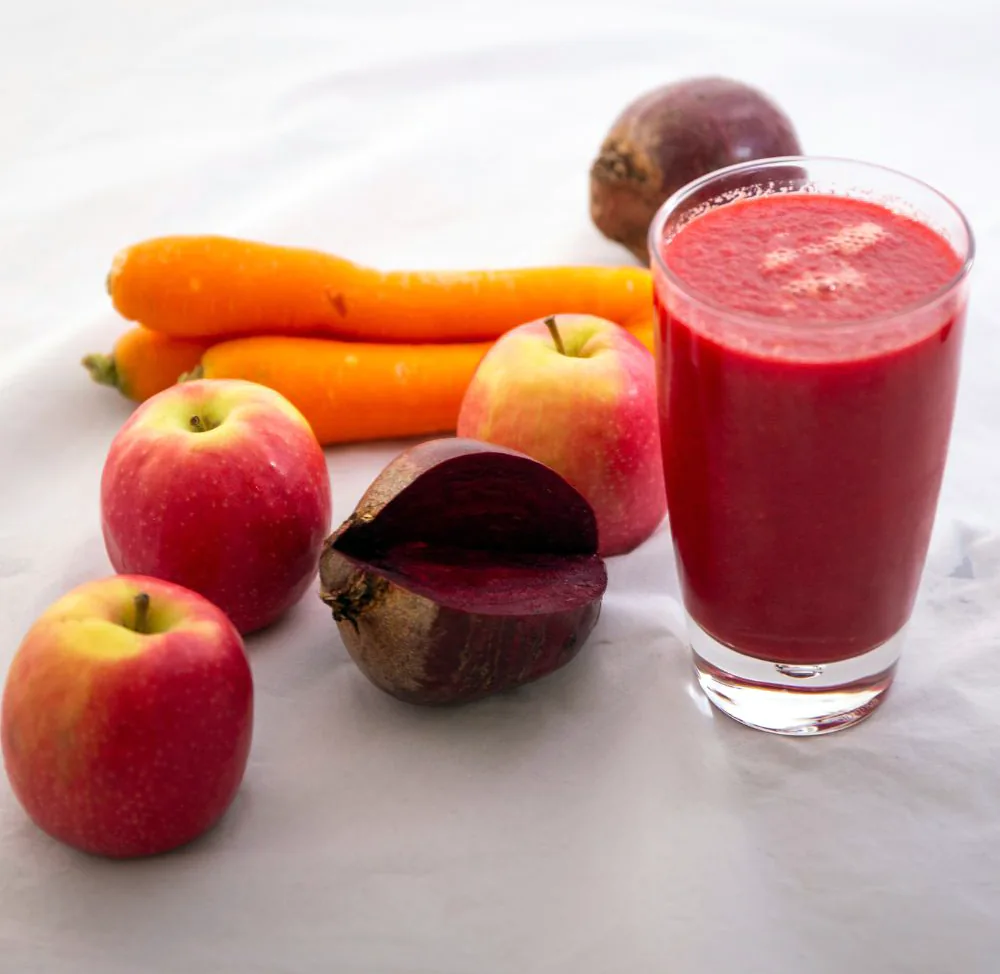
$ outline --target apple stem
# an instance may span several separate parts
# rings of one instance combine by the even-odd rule
[[[565,347],[561,338],[554,316],[550,316],[543,320],[552,337],[557,350],[561,354],[566,355]]]
[[[200,415],[193,415],[190,420],[190,425],[193,430],[197,432],[206,432],[208,428]]]
[[[148,593],[144,592],[140,592],[134,598],[135,614],[134,625],[133,627],[135,632],[143,634],[148,633],[148,619],[150,600]]]

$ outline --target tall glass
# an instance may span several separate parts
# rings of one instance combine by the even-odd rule
[[[651,226],[649,239],[658,325],[656,342],[660,413],[669,518],[696,671],[702,688],[716,707],[744,724],[782,734],[817,734],[848,727],[872,713],[890,686],[926,557],[948,448],[957,384],[974,237],[962,213],[942,195],[917,180],[878,166],[838,159],[794,157],[741,164],[717,171],[682,188],[663,205]],[[682,278],[670,253],[680,233],[707,211],[763,196],[817,194],[868,201],[927,225],[951,245],[956,260],[945,284],[916,301],[901,300],[887,313],[882,305],[851,320],[805,320],[796,312],[735,310]],[[722,247],[701,256],[724,276],[732,250]],[[778,248],[765,256],[775,264],[790,258]]]

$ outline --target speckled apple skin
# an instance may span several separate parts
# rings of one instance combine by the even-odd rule
[[[465,395],[457,424],[457,434],[518,450],[556,470],[589,501],[597,516],[600,554],[606,556],[628,553],[649,537],[666,517],[666,497],[658,423],[655,362],[647,348],[625,329],[607,320],[584,315],[555,315],[555,321],[567,354],[560,354],[544,320],[517,327],[500,338],[481,362]]]
[[[8,671],[0,714],[0,732],[5,768],[14,793],[35,825],[51,836],[81,851],[120,859],[163,853],[188,843],[212,827],[230,806],[244,777],[252,736],[254,683],[240,634],[223,613],[201,596],[159,579],[120,575],[89,582],[69,592],[42,614],[24,637]],[[142,591],[150,597],[150,613],[163,631],[142,635],[126,627],[134,615],[134,597]]]
[[[115,437],[106,460],[101,479],[102,529],[108,555],[117,572],[150,575],[172,581],[199,593],[221,608],[244,635],[273,623],[303,596],[317,575],[320,550],[331,523],[330,487],[324,454],[306,420],[283,396],[262,386],[239,380],[203,380],[179,384],[151,398],[137,409]],[[190,417],[203,414],[219,424],[205,433],[191,429]]]

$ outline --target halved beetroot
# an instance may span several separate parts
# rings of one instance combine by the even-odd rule
[[[567,664],[577,653],[596,623],[608,576],[597,553],[597,527],[593,511],[583,496],[551,469],[522,454],[474,440],[447,438],[422,443],[397,457],[371,485],[348,520],[327,540],[321,560],[321,598],[331,607],[346,648],[363,673],[380,688],[403,700],[427,705],[474,700],[535,680]]]

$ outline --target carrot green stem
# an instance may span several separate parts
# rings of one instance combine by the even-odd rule
[[[113,355],[96,353],[85,356],[81,363],[88,371],[91,377],[95,382],[122,390],[121,380]]]

